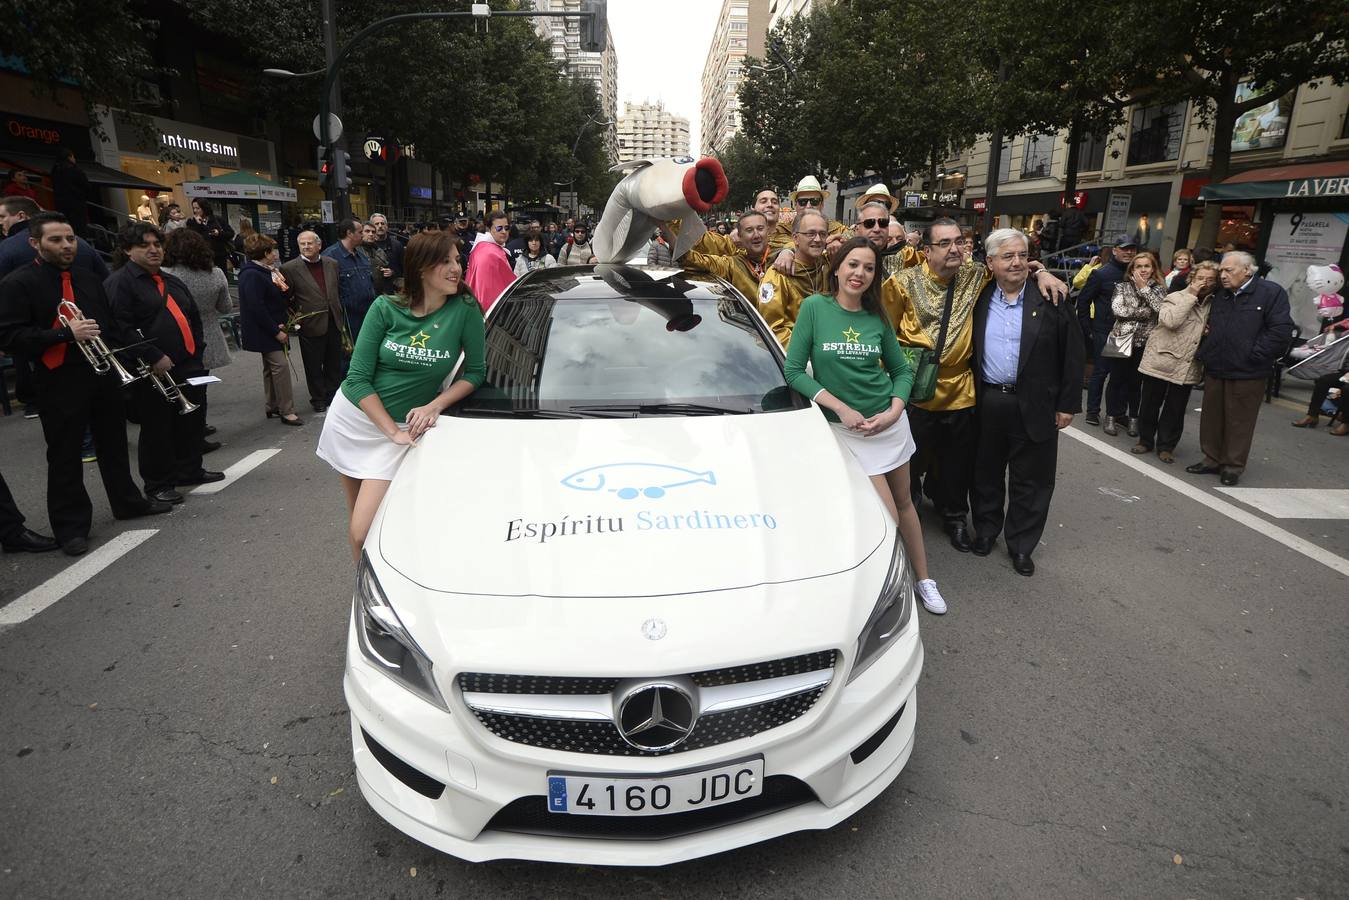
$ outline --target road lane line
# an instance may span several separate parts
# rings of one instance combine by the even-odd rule
[[[157,533],[157,528],[124,532],[93,551],[61,572],[26,593],[0,610],[0,628],[21,624],[55,603]]]
[[[1067,436],[1106,456],[1240,524],[1244,525],[1300,554],[1349,577],[1349,560],[1334,554],[1329,550],[1300,537],[1205,491],[1201,488],[1157,469],[1128,452],[1120,450],[1073,427],[1063,430]]]
[[[224,489],[282,450],[279,448],[273,448],[255,451],[224,470],[225,477],[222,481],[196,486],[190,492],[195,495],[216,493]]]
[[[1302,489],[1282,488],[1262,488],[1218,487],[1219,492],[1245,504],[1260,510],[1270,517],[1284,519],[1349,519],[1349,489],[1306,488]]]

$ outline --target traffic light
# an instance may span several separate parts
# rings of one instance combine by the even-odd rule
[[[326,188],[330,171],[330,166],[327,154],[324,149],[320,148],[317,151],[317,156],[316,169],[318,173],[318,183],[321,188]]]
[[[350,157],[347,151],[341,148],[334,148],[333,155],[333,170],[334,184],[338,190],[347,190],[351,183],[351,168]]]
[[[582,0],[580,11],[580,49],[585,52],[603,53],[607,44],[607,0]]]

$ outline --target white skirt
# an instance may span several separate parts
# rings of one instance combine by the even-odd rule
[[[907,463],[916,450],[906,409],[894,425],[877,435],[868,436],[848,429],[840,423],[830,423],[840,443],[852,453],[868,476],[883,475]]]
[[[373,479],[392,480],[409,446],[396,444],[383,434],[362,410],[354,404],[339,389],[328,408],[315,454],[340,473],[359,480]],[[399,429],[406,430],[408,426],[401,424]]]

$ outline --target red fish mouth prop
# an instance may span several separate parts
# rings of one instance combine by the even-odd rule
[[[691,209],[700,214],[706,214],[715,204],[724,200],[728,193],[729,187],[723,168],[717,159],[705,156],[685,172],[683,179],[683,189],[684,197]]]
[[[655,157],[623,163],[613,168],[627,173],[611,193],[600,222],[593,235],[592,246],[600,264],[623,264],[645,254],[646,243],[656,229],[673,220],[681,223],[671,251],[676,259],[681,257],[707,232],[701,217],[728,195],[728,181],[719,161],[710,157],[697,160],[687,156],[674,157]]]

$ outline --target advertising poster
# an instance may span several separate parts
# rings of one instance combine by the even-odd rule
[[[1125,232],[1129,222],[1129,214],[1131,206],[1131,194],[1127,192],[1112,191],[1110,195],[1101,235],[1103,241],[1112,241],[1118,235]]]
[[[1231,151],[1280,148],[1284,145],[1295,99],[1295,90],[1273,101],[1243,113],[1236,121],[1231,144]],[[1260,92],[1252,82],[1243,82],[1237,86],[1236,100],[1239,104]]]
[[[1306,284],[1306,269],[1308,265],[1329,265],[1338,263],[1344,250],[1346,236],[1349,232],[1349,213],[1286,213],[1273,216],[1269,240],[1264,259],[1271,267],[1267,277],[1281,285],[1288,291],[1293,319],[1305,336],[1317,333],[1319,325],[1315,313],[1315,296]]]

